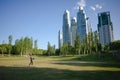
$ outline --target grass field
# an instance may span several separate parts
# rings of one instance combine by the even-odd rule
[[[30,66],[30,67],[28,66],[29,62],[29,57],[11,56],[0,56],[0,80],[120,80],[120,65],[119,61],[112,61],[111,59],[107,61],[98,59],[99,60],[93,59],[96,57],[92,57],[88,59],[88,57],[84,58],[80,58],[80,56],[70,56],[66,57],[60,56],[54,56],[50,57],[40,56],[41,57],[34,56],[35,60],[34,61],[34,65]]]

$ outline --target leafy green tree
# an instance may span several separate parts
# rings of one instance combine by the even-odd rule
[[[87,36],[87,42],[88,50],[88,54],[92,52],[91,49],[92,51],[91,47],[92,49],[91,44],[92,46],[92,40],[91,36],[92,38],[91,34],[93,33],[89,32]]]
[[[118,41],[111,42],[109,45],[111,51],[119,51],[120,53],[120,40],[116,40]]]
[[[38,49],[37,40],[35,40],[34,43],[34,52],[35,54],[38,53],[37,47]]]
[[[69,54],[73,55],[74,57],[75,53],[75,47],[73,46],[69,46]]]
[[[9,35],[8,40],[9,38],[9,44],[12,44],[12,35]]]
[[[9,49],[8,51],[10,56],[12,48],[12,35],[11,35],[8,37],[9,40],[8,50]]]
[[[83,49],[83,53],[86,54],[88,49],[88,46],[87,35],[86,35],[83,40],[83,45],[82,43]]]
[[[60,49],[56,49],[55,51],[55,55],[60,55]]]
[[[93,32],[91,32],[90,35],[90,54],[94,53],[93,52],[94,46],[94,41]]]
[[[23,54],[24,48],[24,44],[23,39],[22,37],[19,41],[19,46],[21,57]]]
[[[50,42],[48,42],[47,49],[47,54],[50,56],[52,52],[52,50]]]
[[[18,38],[15,42],[15,50],[14,50],[16,54],[20,54],[22,57],[24,50],[24,39],[22,38],[19,40]]]
[[[19,53],[20,52],[19,47],[20,49],[19,44],[19,39],[16,39],[15,41],[14,50],[15,54]]]
[[[25,37],[24,40],[24,47],[26,55],[32,52],[31,49],[32,51],[32,44],[33,46],[32,37],[31,39],[27,37]]]
[[[77,34],[76,38],[74,48],[75,46],[75,50],[76,54],[80,54],[80,45],[81,47],[80,42],[80,38]]]
[[[2,54],[3,55],[7,50],[6,45],[8,44],[1,44],[0,46],[0,50]]]
[[[96,30],[93,34],[94,34],[94,48],[96,53],[98,53],[98,43],[100,43],[98,38],[98,34]]]
[[[61,48],[61,51],[62,55],[67,56],[69,53],[69,43],[67,41],[66,44],[65,42]]]
[[[32,38],[27,37],[23,38],[23,36],[21,39],[17,39],[15,42],[15,43],[14,47],[15,45],[15,50],[14,50],[16,54],[21,54],[21,57],[24,53],[27,54],[32,52],[32,50],[33,46],[32,48],[33,44],[33,42]]]
[[[37,42],[39,41],[35,40],[34,43],[34,48],[37,49],[38,47]]]
[[[54,44],[52,47],[52,51],[53,55],[55,55],[55,51],[56,49]]]

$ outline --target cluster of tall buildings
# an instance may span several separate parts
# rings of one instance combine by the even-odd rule
[[[89,17],[86,17],[85,11],[82,9],[80,7],[77,13],[77,19],[76,17],[72,17],[72,19],[70,19],[70,12],[67,10],[64,11],[63,18],[63,22],[62,31],[59,31],[58,39],[59,43],[59,47],[58,45],[59,49],[64,43],[68,43],[72,46],[74,46],[76,37],[78,35],[80,37],[80,41],[82,42],[85,36],[90,32],[92,32],[92,29],[90,24]],[[98,13],[98,29],[99,39],[102,45],[103,43],[104,45],[108,44],[113,41],[113,28],[112,23],[110,17],[110,12],[101,12],[103,13]]]

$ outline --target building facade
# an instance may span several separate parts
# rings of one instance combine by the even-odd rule
[[[80,37],[80,41],[82,42],[87,33],[86,30],[86,19],[85,14],[83,9],[79,8],[79,10],[77,14],[77,35],[81,36]]]
[[[86,20],[86,31],[87,35],[92,32],[92,30],[89,17],[87,17]]]
[[[113,41],[114,40],[113,31],[113,27],[110,17],[110,12],[101,12],[103,13],[98,13],[98,27],[99,39],[101,44],[106,45]]]
[[[71,43],[71,42],[70,38],[71,40],[70,32],[70,12],[67,10],[66,9],[63,15],[63,29],[62,27],[63,31],[63,44],[66,43]]]
[[[74,16],[71,20],[71,44],[73,47],[75,42],[76,36],[77,24],[76,16],[75,18]]]

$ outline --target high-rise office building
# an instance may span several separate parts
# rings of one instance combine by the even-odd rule
[[[76,17],[73,17],[71,20],[71,45],[74,46],[74,41],[75,43],[76,36],[77,24]]]
[[[79,8],[79,10],[77,14],[77,35],[81,36],[80,37],[80,39],[82,42],[87,33],[86,30],[86,19],[85,14],[83,9]]]
[[[61,48],[63,44],[63,38],[62,33],[59,29],[58,36],[58,45],[59,43],[58,47]]]
[[[67,10],[66,9],[63,15],[63,44],[66,43],[70,43],[71,44],[70,36],[71,38],[70,33],[70,12]]]
[[[88,35],[91,31],[92,33],[92,30],[89,17],[87,17],[86,20],[86,32]]]
[[[101,43],[101,44],[106,45],[113,41],[114,40],[113,35],[113,27],[110,17],[110,12],[101,12],[103,13],[98,13],[98,27],[99,39]]]

